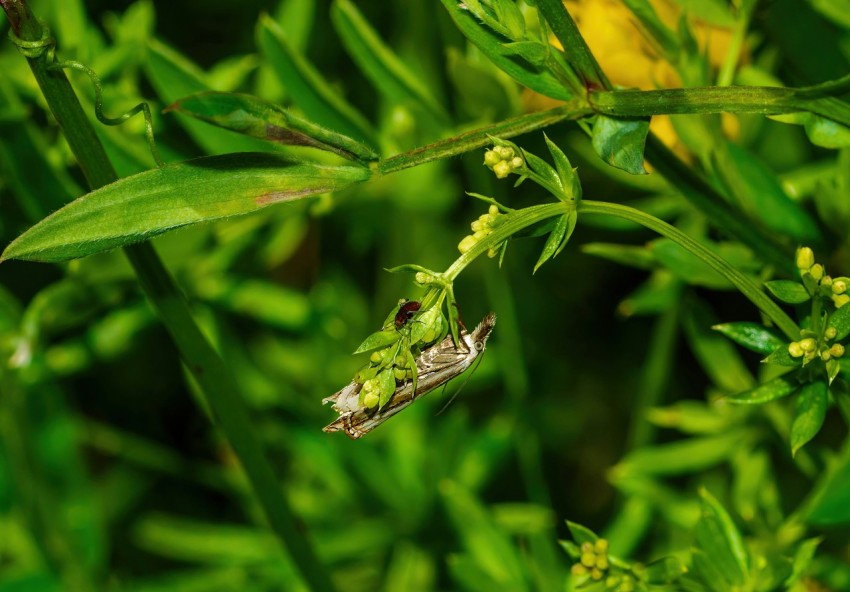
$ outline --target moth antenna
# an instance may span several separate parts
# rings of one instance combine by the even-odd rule
[[[442,414],[454,401],[469,381],[479,366],[483,357],[483,350],[473,364],[472,368],[467,373],[467,375],[456,391],[452,395],[451,397],[435,415],[438,416]],[[443,388],[444,392],[448,385],[447,383]]]

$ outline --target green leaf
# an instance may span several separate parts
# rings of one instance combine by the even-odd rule
[[[729,141],[720,144],[712,154],[716,172],[731,196],[745,213],[774,231],[787,235],[802,244],[822,243],[822,236],[814,220],[802,206],[788,197],[776,175],[764,164],[755,158],[750,152]]]
[[[609,88],[609,83],[572,18],[561,0],[537,0],[538,9],[563,47],[567,58],[574,71],[578,74],[587,87],[595,87],[599,89]]]
[[[402,334],[394,328],[383,330],[374,333],[368,336],[353,353],[358,354],[367,352],[383,348],[395,343],[402,337]]]
[[[634,175],[648,174],[644,168],[644,150],[650,122],[649,118],[643,119],[616,119],[602,115],[598,115],[592,131],[592,145],[597,155],[610,165]]]
[[[599,536],[588,528],[574,522],[567,520],[566,523],[574,541],[580,546],[585,543],[595,543],[599,538]]]
[[[425,84],[421,82],[422,76],[413,74],[406,64],[400,60],[382,40],[350,0],[335,0],[331,8],[331,16],[334,27],[341,38],[350,56],[377,88],[395,105],[412,103],[420,106],[438,122],[448,125],[448,118]]]
[[[724,276],[707,265],[701,258],[670,239],[655,239],[648,245],[656,261],[668,269],[675,275],[691,285],[702,286],[714,289],[731,289],[732,285]],[[713,250],[717,250],[715,245],[706,244],[705,246]]]
[[[798,304],[806,302],[810,299],[810,295],[804,286],[799,282],[787,280],[775,280],[766,282],[765,283],[766,288],[778,299],[783,302],[791,304]]]
[[[802,386],[798,398],[794,416],[791,427],[790,440],[792,455],[796,454],[799,449],[813,438],[820,430],[824,421],[828,404],[828,388],[826,382],[819,380]]]
[[[658,585],[670,584],[689,571],[678,557],[670,556],[649,563],[645,566],[645,570],[642,573],[644,581],[649,584]]]
[[[586,253],[630,267],[638,269],[649,270],[653,269],[658,266],[656,260],[651,250],[644,246],[637,246],[608,243],[586,243],[581,246],[581,251]]]
[[[766,403],[789,395],[796,391],[799,387],[799,383],[796,379],[785,376],[780,376],[749,390],[726,397],[726,401],[736,404],[753,405]]]
[[[564,191],[562,196],[557,196],[561,199],[579,201],[582,195],[582,190],[579,178],[567,157],[555,143],[553,143],[544,133],[544,137],[553,160]]]
[[[850,497],[850,443],[845,443],[844,447],[839,456],[831,461],[816,487],[819,492],[816,496],[807,520],[809,524],[820,526],[830,526],[850,524],[850,506],[847,502]]]
[[[828,321],[828,326],[836,329],[836,335],[833,341],[842,341],[850,332],[850,305],[844,305],[831,314]]]
[[[817,548],[824,538],[822,537],[808,539],[802,542],[798,547],[794,555],[793,564],[793,569],[792,574],[785,580],[785,585],[789,587],[797,581],[808,571],[816,552]]]
[[[442,0],[443,5],[449,13],[455,24],[467,39],[471,42],[499,68],[522,85],[536,92],[557,100],[569,100],[572,96],[550,72],[524,60],[520,60],[504,47],[503,43],[509,40],[481,24],[471,12],[463,8],[461,3],[456,0]]]
[[[694,473],[716,465],[728,459],[741,445],[746,432],[736,430],[726,432],[720,435],[686,439],[674,442],[644,447],[630,452],[613,470],[620,479],[625,475],[674,475]]]
[[[276,72],[288,94],[308,119],[357,140],[369,143],[374,143],[375,134],[365,117],[343,99],[338,90],[334,89],[289,41],[286,35],[277,23],[266,15],[261,15],[258,29],[258,44],[263,54]]]
[[[777,347],[772,353],[762,360],[762,363],[766,363],[775,365],[791,367],[800,365],[802,362],[802,358],[795,358],[790,355],[788,348],[788,344],[783,344]]]
[[[546,261],[555,256],[556,252],[560,250],[561,245],[569,238],[566,234],[569,222],[569,215],[566,214],[558,218],[557,223],[547,239],[540,256],[534,268],[533,273],[535,273]]]
[[[715,325],[711,328],[721,333],[739,345],[757,353],[766,355],[771,353],[785,343],[774,333],[760,324],[749,322],[734,322]]]
[[[23,259],[41,261],[61,261],[85,256],[141,241],[152,236],[183,226],[253,212],[274,203],[291,201],[320,193],[338,190],[369,178],[371,172],[361,167],[337,167],[293,163],[278,155],[266,153],[245,153],[200,158],[127,177],[81,197],[36,224],[9,245],[0,259]]]
[[[742,538],[732,519],[723,507],[707,490],[703,489],[700,493],[702,499],[701,508],[701,518],[697,524],[695,532],[699,546],[719,568],[725,579],[734,585],[741,586],[746,581],[749,570],[749,561],[747,552]]]
[[[375,160],[379,157],[372,149],[353,139],[308,121],[260,98],[245,94],[231,93],[205,92],[180,99],[167,108],[226,129],[271,142],[288,145],[307,146],[329,151],[345,157],[363,160]]]
[[[394,393],[396,388],[396,383],[393,368],[391,367],[387,367],[378,374],[378,382],[380,390],[379,395],[379,409],[384,407]]]

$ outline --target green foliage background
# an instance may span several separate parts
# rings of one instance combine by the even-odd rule
[[[246,216],[183,228],[152,240],[191,303],[196,317],[236,377],[286,498],[336,584],[345,590],[564,590],[572,562],[557,543],[570,535],[564,519],[583,524],[610,539],[612,553],[644,561],[687,553],[701,512],[698,490],[707,488],[734,518],[752,557],[763,557],[781,578],[755,574],[741,590],[782,589],[795,554],[806,577],[834,590],[850,589],[850,489],[846,413],[832,408],[818,437],[792,459],[787,436],[795,402],[783,399],[758,408],[733,407],[720,400],[776,375],[752,353],[739,350],[709,327],[720,321],[762,321],[757,310],[725,281],[664,239],[627,222],[582,218],[565,252],[531,276],[541,245],[538,240],[513,241],[500,271],[494,260],[475,261],[454,285],[468,327],[492,309],[499,319],[483,362],[454,403],[438,415],[449,394],[431,394],[356,443],[320,430],[333,416],[320,400],[344,386],[364,360],[349,355],[400,299],[420,296],[408,277],[382,271],[405,262],[443,270],[457,257],[456,245],[485,206],[463,194],[473,190],[517,209],[547,199],[542,188],[495,180],[478,151],[418,166],[330,195],[275,205]],[[4,260],[0,271],[0,590],[303,590],[298,571],[264,523],[265,518],[229,446],[211,423],[195,384],[145,299],[122,252],[112,251],[57,265]],[[207,89],[247,92],[318,118],[318,103],[295,101],[275,39],[281,34],[325,76],[334,91],[362,114],[365,131],[387,156],[523,113],[522,88],[470,47],[439,2],[357,3],[357,7],[434,101],[411,101],[409,89],[376,85],[350,55],[343,27],[332,22],[330,2],[305,0],[181,3],[33,0],[31,8],[51,26],[62,57],[89,64],[103,78],[107,115],[150,101],[159,149],[168,163],[208,154],[276,150],[268,144],[161,110],[181,97]],[[0,238],[4,246],[44,216],[85,192],[85,183],[21,56],[10,42],[0,52]],[[847,153],[813,146],[802,127],[742,114],[742,137],[714,158],[760,163],[719,177],[764,194],[779,188],[801,205],[800,228],[815,219],[812,247],[833,276],[850,274],[847,244]],[[778,78],[788,86],[805,86],[840,77],[849,71],[848,22],[817,2],[779,0],[752,12],[753,85]],[[738,268],[762,280],[786,276],[716,229],[657,174],[631,177],[602,163],[578,125],[564,122],[546,130],[578,169],[586,198],[632,204],[709,241]],[[120,126],[95,128],[121,178],[153,167],[140,117]],[[751,201],[734,205],[784,246],[789,268],[799,240]],[[88,77],[70,74],[85,109],[93,114],[94,94]],[[682,121],[680,132],[698,134],[718,121],[698,114]],[[542,133],[514,139],[528,152],[547,156]],[[804,561],[800,542],[824,536],[813,562]]]

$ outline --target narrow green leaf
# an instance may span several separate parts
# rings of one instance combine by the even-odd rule
[[[822,237],[817,225],[807,211],[799,204],[790,199],[785,193],[777,176],[764,164],[759,161],[747,150],[731,142],[723,142],[712,154],[715,169],[729,193],[745,213],[774,231],[785,234],[802,244],[822,243]]]
[[[258,44],[263,54],[276,72],[288,94],[308,119],[359,141],[374,143],[375,134],[367,120],[340,96],[339,91],[334,89],[292,44],[278,24],[266,15],[260,17],[258,29]]]
[[[732,430],[719,435],[694,438],[640,448],[628,454],[613,470],[620,477],[633,474],[644,475],[674,475],[694,473],[716,465],[728,459],[742,444],[747,432]]]
[[[788,348],[788,344],[783,343],[783,344],[777,347],[772,353],[762,360],[762,363],[766,363],[775,365],[791,367],[800,365],[802,362],[802,358],[795,358],[790,355]]]
[[[644,150],[650,122],[649,118],[633,119],[616,119],[606,116],[598,115],[592,131],[592,145],[596,153],[606,162],[610,165],[634,175],[648,174],[644,168]]]
[[[553,258],[560,254],[566,246],[574,231],[577,224],[577,210],[572,210],[566,215],[567,219],[567,228],[563,240],[553,256]]]
[[[574,522],[567,520],[566,523],[569,530],[574,540],[579,546],[585,543],[594,543],[599,539],[598,535],[586,527]]]
[[[331,16],[335,29],[340,36],[350,56],[377,88],[394,104],[412,103],[420,106],[438,122],[448,125],[448,116],[419,77],[413,74],[405,63],[401,61],[383,41],[350,0],[335,0],[331,8]]]
[[[22,259],[42,261],[60,261],[89,255],[136,242],[178,227],[252,212],[275,203],[290,201],[321,193],[338,190],[369,178],[370,170],[360,167],[336,167],[294,163],[271,153],[244,153],[200,158],[127,177],[81,197],[44,219],[20,236],[8,246],[0,259]]]
[[[823,424],[828,406],[828,387],[824,381],[819,380],[805,385],[800,390],[791,429],[790,438],[791,450],[793,455],[819,432]]]
[[[393,328],[373,333],[367,337],[353,353],[358,354],[368,352],[386,347],[398,341],[401,337],[401,333]]]
[[[804,286],[799,282],[787,280],[775,280],[766,282],[765,283],[766,288],[778,299],[783,302],[791,304],[798,304],[806,302],[810,299],[810,295]]]
[[[581,78],[587,87],[594,87],[598,89],[610,88],[610,84],[580,33],[576,24],[571,17],[561,0],[537,0],[538,9],[560,42],[569,62],[573,69]]]
[[[817,548],[824,538],[822,537],[808,539],[800,543],[794,555],[792,574],[784,581],[785,585],[789,587],[797,581],[806,573],[810,566],[815,555]]]
[[[774,333],[760,324],[749,322],[735,322],[715,325],[711,328],[721,333],[739,345],[757,353],[766,355],[771,353],[784,344],[782,340]]]
[[[561,199],[580,201],[582,194],[582,189],[578,175],[563,151],[544,134],[545,141],[553,158],[558,175],[561,181],[561,185],[564,189],[564,195],[558,197]]]
[[[834,341],[842,341],[850,332],[850,306],[846,305],[839,308],[829,317],[828,326],[836,329],[836,336],[834,337]]]
[[[730,289],[732,286],[728,279],[710,267],[699,257],[673,241],[667,238],[654,240],[648,245],[655,260],[688,284],[716,289]],[[715,250],[715,245],[706,244],[705,247]]]
[[[743,585],[746,580],[749,569],[749,560],[745,545],[740,533],[724,507],[704,488],[700,493],[702,499],[701,510],[701,518],[697,524],[695,532],[699,546],[717,565],[726,579],[733,585]]]
[[[508,55],[512,54],[520,57],[535,66],[541,67],[545,65],[551,51],[550,46],[545,45],[537,41],[520,41],[502,44]]]
[[[499,68],[519,83],[532,90],[551,98],[565,101],[570,99],[572,95],[550,72],[524,60],[520,60],[504,47],[503,43],[510,40],[489,29],[480,23],[470,11],[464,9],[462,4],[456,0],[442,0],[443,5],[449,13],[455,24],[467,39],[471,42]]]
[[[372,149],[353,139],[303,119],[273,104],[252,95],[233,93],[205,92],[180,99],[167,108],[226,129],[271,142],[288,145],[307,146],[330,151],[345,157],[363,160],[375,160],[379,157]]]
[[[799,388],[799,383],[795,378],[786,376],[778,377],[749,390],[726,397],[725,400],[731,403],[749,405],[763,404],[789,395]]]
[[[810,524],[819,526],[850,525],[850,506],[847,502],[850,497],[850,443],[845,443],[844,447],[838,456],[831,461],[815,489],[818,492],[806,521]]]
[[[645,567],[642,578],[647,584],[661,585],[670,584],[674,582],[688,571],[688,570],[678,557],[670,556],[648,563]]]
[[[394,393],[396,388],[396,383],[393,368],[391,367],[387,367],[378,374],[378,382],[380,390],[379,395],[379,409],[384,407]]]
[[[566,214],[558,218],[557,223],[547,239],[540,256],[534,268],[533,274],[548,260],[553,257],[560,247],[565,238],[568,225],[568,215]]]
[[[581,246],[582,252],[615,262],[620,264],[638,269],[649,270],[654,269],[657,265],[657,261],[651,250],[644,246],[637,246],[608,243],[586,243]]]
[[[545,188],[557,198],[561,200],[564,194],[564,189],[557,171],[547,162],[534,154],[519,148],[529,168],[543,179]]]

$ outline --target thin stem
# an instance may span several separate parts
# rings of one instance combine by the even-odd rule
[[[201,387],[218,425],[238,457],[272,529],[290,553],[294,566],[313,590],[333,590],[327,571],[321,564],[306,537],[300,532],[293,513],[265,456],[234,378],[218,354],[206,339],[192,317],[188,304],[150,243],[142,243],[125,250],[143,289],[164,325],[174,340],[184,362]],[[24,0],[2,0],[2,6],[12,24],[17,43],[24,53],[46,100],[78,161],[91,188],[95,189],[117,180],[117,176],[64,72],[53,67],[53,41],[48,32],[31,12]]]
[[[591,92],[588,99],[595,112],[618,117],[641,117],[663,114],[719,113],[723,112],[742,113],[778,114],[801,110],[794,102],[795,89],[780,87],[756,87],[729,86],[725,87],[703,87],[670,89],[643,91],[630,90]]]
[[[584,200],[578,206],[579,215],[591,214],[610,215],[637,223],[675,242],[699,258],[729,281],[781,329],[789,339],[796,340],[800,335],[800,330],[796,323],[748,277],[740,272],[723,259],[686,234],[666,222],[633,208],[613,203]]]
[[[561,121],[578,119],[593,113],[590,109],[578,101],[571,101],[559,107],[510,119],[485,127],[477,129],[379,161],[375,166],[376,173],[387,174],[436,160],[457,156],[469,151],[491,144],[491,136],[502,138],[509,138],[550,126]]]

